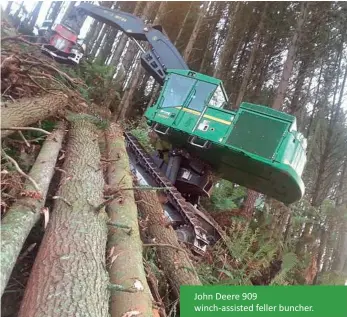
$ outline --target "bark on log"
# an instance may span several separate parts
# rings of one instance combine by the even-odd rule
[[[164,272],[172,286],[175,294],[178,299],[179,295],[180,285],[201,285],[201,282],[193,266],[187,253],[179,250],[181,247],[178,241],[176,233],[171,226],[167,227],[164,220],[165,218],[162,206],[158,200],[157,194],[152,191],[142,191],[136,190],[135,195],[139,210],[142,212],[147,220],[147,228],[149,236],[155,240],[155,244],[164,245],[170,245],[173,247],[167,246],[161,246],[157,247],[158,259]]]
[[[105,266],[105,252],[107,237],[107,216],[103,208],[96,213],[96,207],[102,203],[104,182],[102,172],[100,168],[100,153],[96,127],[87,120],[76,120],[72,122],[63,170],[66,174],[57,193],[56,202],[51,217],[32,270],[20,309],[19,317],[40,317],[44,316],[57,317],[70,317],[74,316],[95,317],[108,317],[108,301],[109,297],[108,284],[108,277]]]
[[[61,123],[53,133],[47,137],[37,158],[29,174],[29,176],[35,180],[41,191],[42,200],[28,197],[21,198],[11,207],[2,220],[1,225],[1,276],[0,280],[1,284],[0,289],[1,291],[0,296],[2,296],[18,256],[29,233],[41,216],[41,210],[44,204],[50,183],[54,173],[54,169],[65,133],[65,124]],[[28,180],[25,185],[25,191],[36,191],[32,183]]]
[[[137,207],[134,198],[134,193],[130,190],[121,191],[121,197],[109,204],[107,208],[109,216],[112,222],[120,225],[124,225],[131,228],[131,232],[130,236],[127,229],[117,228],[110,227],[110,232],[108,244],[109,271],[111,283],[119,284],[127,288],[131,288],[135,281],[140,281],[144,289],[143,291],[131,293],[125,292],[116,292],[111,295],[111,317],[118,317],[126,316],[128,311],[137,311],[141,313],[141,316],[152,316],[152,303],[150,291],[147,282],[142,257],[142,243],[139,232],[137,212]],[[107,177],[109,187],[116,190],[120,188],[131,188],[133,185],[129,162],[121,129],[113,123],[110,127],[106,134],[108,158],[110,163],[107,169]]]
[[[40,120],[43,120],[51,116],[54,116],[60,110],[67,106],[68,102],[68,97],[63,94],[60,96],[48,94],[43,96],[31,98],[24,98],[17,101],[13,103],[8,103],[1,107],[1,138],[6,137],[15,131],[5,130],[7,128],[13,127],[28,126],[35,123]]]

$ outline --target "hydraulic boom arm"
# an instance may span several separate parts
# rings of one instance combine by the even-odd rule
[[[141,56],[141,64],[151,75],[155,80],[161,84],[164,82],[165,74],[166,69],[183,69],[188,70],[189,68],[178,51],[175,47],[162,31],[162,27],[146,25],[145,22],[136,16],[128,13],[117,10],[113,10],[99,6],[94,5],[87,3],[81,3],[76,10],[80,10],[95,19],[118,29],[122,31],[131,38],[135,40],[137,44],[143,52]],[[150,45],[150,50],[146,51],[138,44],[137,40],[142,41],[147,41]]]

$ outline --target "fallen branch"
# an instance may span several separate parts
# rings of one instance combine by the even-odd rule
[[[40,128],[30,127],[10,127],[8,128],[1,128],[1,130],[7,130],[20,131],[27,130],[32,131],[36,131],[41,132],[47,135],[50,135],[51,133],[45,130]]]
[[[159,187],[143,186],[134,186],[136,187],[121,188],[121,190],[142,190],[146,191],[149,190],[147,191],[165,190],[174,189],[174,187]]]
[[[56,200],[58,200],[56,199],[61,200],[69,206],[72,207],[72,204],[64,198],[60,196],[53,196],[52,199]]]
[[[54,171],[55,166],[65,133],[65,124],[59,124],[57,129],[46,139],[29,174],[33,178],[37,179],[40,188],[42,188],[42,200],[29,197],[24,197],[17,200],[6,213],[1,223],[1,240],[0,295],[2,295],[24,243],[33,226],[37,223],[41,216],[40,210],[43,206]],[[34,188],[31,182],[27,179],[24,190],[30,191]]]
[[[139,187],[135,187],[121,188],[117,189],[115,194],[107,196],[105,196],[106,200],[98,206],[94,208],[96,213],[106,206],[111,202],[116,199],[122,197],[120,192],[122,191],[135,190],[166,190],[169,188],[159,187],[141,186],[137,186]]]
[[[30,245],[18,258],[17,262],[19,262],[23,260],[32,250],[36,247],[37,243],[34,243]]]
[[[22,35],[17,35],[19,36],[11,36],[5,37],[1,39],[1,42],[10,41],[10,40],[15,41],[20,41],[29,45],[38,47],[42,46],[39,44],[33,43],[22,38]]]
[[[59,70],[59,69],[49,64],[45,63],[39,62],[23,61],[23,65],[24,64],[35,66],[41,66],[49,69],[54,71],[66,79],[73,85],[82,85],[86,86],[87,85],[83,84],[81,80],[75,79],[71,77],[64,72]]]
[[[37,87],[50,94],[59,95],[59,93],[56,93],[52,91],[50,91],[43,87],[38,83],[28,74],[25,75],[37,86]]]
[[[31,147],[30,143],[28,142],[21,131],[18,131],[19,134],[22,139],[27,146],[27,147]]]
[[[127,229],[132,230],[132,228],[126,225],[121,224],[114,222],[110,222],[112,221],[106,223],[109,224],[107,225],[113,226],[117,228]]]
[[[98,212],[114,200],[121,197],[120,194],[113,194],[115,195],[107,196],[107,199],[99,205],[95,207],[95,212]]]
[[[2,152],[5,158],[12,163],[18,172],[23,176],[30,181],[36,190],[37,192],[41,193],[41,191],[38,185],[35,180],[24,172],[23,171],[19,166],[17,162],[11,157],[2,149]]]
[[[188,253],[183,249],[179,247],[168,244],[151,244],[145,243],[147,244],[143,244],[143,247],[167,247],[175,249],[184,253],[188,256]]]

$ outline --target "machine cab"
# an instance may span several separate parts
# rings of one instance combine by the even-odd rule
[[[213,125],[217,122],[224,122],[226,116],[229,120],[233,117],[233,113],[223,109],[229,101],[221,80],[208,76],[188,70],[168,70],[166,79],[160,95],[156,103],[148,108],[145,115],[150,125],[155,122],[154,130],[161,135],[167,134],[167,127],[177,128],[187,133],[191,133],[198,128],[197,125],[203,117],[213,118],[212,122],[203,129],[210,129],[214,130],[218,127]]]
[[[169,70],[167,78],[157,105],[162,108],[179,107],[183,107],[201,112],[207,105],[222,109],[226,104],[228,100],[222,82],[219,80],[205,75],[186,70]]]

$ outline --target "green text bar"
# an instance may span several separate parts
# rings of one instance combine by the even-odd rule
[[[256,316],[263,317],[267,316],[272,317],[347,317],[347,286],[181,286],[180,297],[180,317],[205,317],[232,316],[249,317]]]

